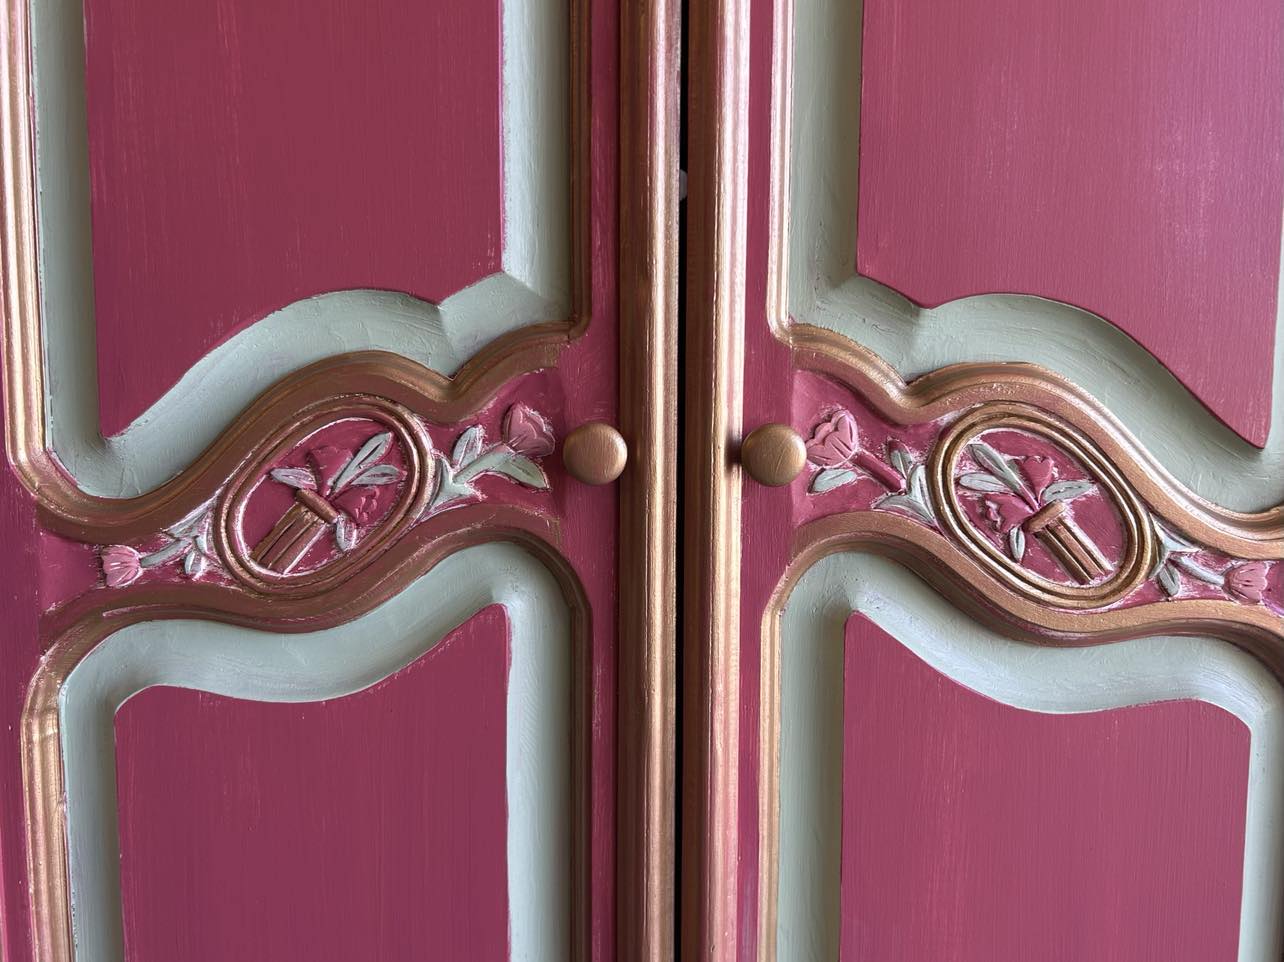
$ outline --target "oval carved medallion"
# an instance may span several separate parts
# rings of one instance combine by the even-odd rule
[[[427,501],[432,481],[431,443],[417,419],[401,406],[382,398],[350,396],[324,401],[306,410],[293,425],[269,438],[231,478],[216,507],[215,541],[220,558],[231,575],[259,590],[299,595],[321,592],[365,563],[417,520]]]
[[[943,527],[1008,585],[1058,606],[1100,607],[1122,599],[1145,580],[1154,559],[1154,534],[1147,510],[1125,479],[1093,443],[1038,408],[1013,403],[984,406],[966,415],[945,431],[931,456],[930,480]]]

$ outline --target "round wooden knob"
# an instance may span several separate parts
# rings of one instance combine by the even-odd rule
[[[603,422],[590,422],[574,429],[565,438],[562,448],[562,460],[568,472],[576,479],[586,484],[599,485],[611,483],[619,477],[626,466],[628,455],[627,444],[619,432],[612,426]]]
[[[766,486],[777,487],[789,484],[802,472],[807,460],[806,446],[800,435],[788,425],[777,423],[768,423],[757,428],[744,438],[741,448],[741,462],[751,477],[756,481]]]

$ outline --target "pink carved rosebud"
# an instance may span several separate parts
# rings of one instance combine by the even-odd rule
[[[851,414],[843,410],[839,410],[817,426],[806,446],[808,459],[812,463],[823,468],[839,467],[850,462],[858,449],[858,435],[856,423]]]
[[[552,429],[542,415],[525,405],[518,403],[509,408],[504,419],[502,429],[505,443],[515,452],[533,458],[545,456],[552,452],[555,444]]]
[[[1014,495],[1002,493],[994,493],[986,497],[983,503],[986,518],[997,532],[1005,533],[1020,524],[1033,513],[1022,499]]]
[[[120,587],[130,584],[140,576],[142,571],[139,553],[131,547],[116,545],[102,549],[100,559],[107,587]]]
[[[351,457],[351,453],[330,445],[320,447],[309,450],[308,457],[315,469],[317,487],[323,493],[327,492],[331,483],[342,470]]]
[[[1253,561],[1234,566],[1225,573],[1225,586],[1233,596],[1246,603],[1261,603],[1267,587],[1268,563],[1261,561]]]
[[[1056,477],[1055,467],[1051,459],[1043,455],[1032,455],[1025,458],[1022,464],[1022,468],[1037,498],[1044,490]]]
[[[359,525],[367,525],[379,517],[380,493],[384,487],[354,486],[346,489],[332,500],[333,505],[343,511]]]

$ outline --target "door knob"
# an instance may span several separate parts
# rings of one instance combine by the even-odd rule
[[[603,422],[590,422],[577,427],[566,436],[562,448],[562,460],[569,474],[585,484],[600,485],[611,483],[621,475],[627,463],[628,449],[624,437],[612,426]]]
[[[757,428],[744,438],[741,447],[741,463],[754,480],[766,486],[777,487],[789,484],[801,473],[806,463],[807,455],[805,442],[795,430],[787,425],[778,423],[768,423]]]

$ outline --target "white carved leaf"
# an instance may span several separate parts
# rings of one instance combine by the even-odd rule
[[[284,467],[274,469],[270,472],[272,479],[297,489],[316,489],[315,477],[310,469],[299,467]]]
[[[392,432],[383,432],[368,439],[343,468],[335,479],[331,489],[332,493],[339,492],[358,474],[381,459],[391,447]]]
[[[820,471],[813,478],[810,487],[811,493],[823,493],[850,483],[858,479],[857,472],[844,468],[828,468]]]
[[[355,529],[351,521],[345,514],[337,519],[334,530],[336,546],[343,552],[349,551],[355,546],[356,538]]]
[[[139,559],[139,563],[142,568],[148,568],[167,563],[184,553],[191,544],[190,539],[182,538],[173,541],[154,552],[144,555]]]
[[[990,493],[1006,493],[1009,489],[1007,484],[987,472],[974,472],[962,475],[959,479],[959,483],[962,487],[975,491]]]
[[[355,478],[353,483],[359,486],[376,486],[394,483],[400,480],[402,476],[401,470],[393,465],[383,464],[368,468]]]
[[[890,448],[890,460],[893,466],[903,478],[908,478],[913,466],[912,462],[907,452],[902,448],[898,446],[894,446]]]
[[[1023,483],[1008,460],[988,444],[982,441],[973,441],[968,447],[971,454],[978,464],[991,473],[994,477],[1003,482],[1012,493],[1021,494],[1024,488]]]
[[[510,478],[528,487],[539,489],[548,489],[549,483],[546,474],[540,466],[533,460],[522,455],[514,454],[499,461],[492,471]]]
[[[184,573],[189,577],[194,578],[198,577],[205,571],[206,565],[206,559],[204,554],[193,545],[184,557],[183,565]]]
[[[1173,563],[1195,578],[1208,584],[1223,588],[1225,582],[1224,576],[1219,573],[1211,570],[1200,564],[1187,554],[1178,554],[1173,556]]]
[[[1008,534],[1009,546],[1012,557],[1018,562],[1022,562],[1026,548],[1026,538],[1023,530],[1019,527],[1013,527]]]
[[[1096,486],[1094,482],[1086,480],[1065,480],[1052,483],[1045,488],[1042,496],[1044,503],[1050,503],[1056,501],[1068,501],[1095,490]]]
[[[481,425],[473,425],[464,431],[457,439],[452,454],[452,460],[456,469],[464,466],[474,460],[478,455],[484,443],[484,431]]]
[[[1162,564],[1158,570],[1157,579],[1161,588],[1168,597],[1175,597],[1181,592],[1181,585],[1180,578],[1175,568],[1170,564]]]
[[[934,523],[935,519],[931,511],[923,504],[914,498],[906,495],[888,495],[876,501],[874,506],[885,509],[898,509],[909,513],[930,524]]]

